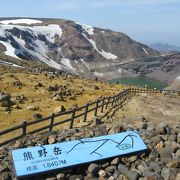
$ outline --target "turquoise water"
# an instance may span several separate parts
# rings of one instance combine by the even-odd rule
[[[165,83],[160,81],[145,77],[123,77],[125,78],[120,78],[111,80],[108,82],[115,83],[130,85],[133,85],[141,87],[145,87],[145,86],[150,89],[155,89],[153,88],[159,89],[163,89],[169,85]]]

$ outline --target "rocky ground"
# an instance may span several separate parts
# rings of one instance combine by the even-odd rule
[[[69,130],[60,130],[50,134],[48,133],[32,136],[28,135],[22,139],[1,148],[0,149],[0,157],[1,161],[0,172],[1,179],[15,179],[12,169],[12,165],[10,153],[10,150],[23,147],[34,146],[38,144],[48,144],[79,139],[86,137],[91,137],[121,132],[129,130],[134,130],[138,131],[148,147],[148,151],[140,154],[136,154],[125,157],[117,157],[102,161],[95,162],[85,165],[72,168],[62,171],[58,171],[51,174],[46,174],[36,177],[29,178],[29,179],[64,180],[62,179],[79,180],[92,180],[90,179],[99,180],[138,180],[136,179],[145,180],[180,180],[180,115],[179,96],[166,95],[164,96],[153,96],[142,94],[134,97],[126,101],[126,102],[122,107],[118,106],[105,117],[102,120],[102,124],[97,126],[94,123],[87,127],[81,127]]]

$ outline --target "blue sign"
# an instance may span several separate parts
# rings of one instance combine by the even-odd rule
[[[25,148],[14,150],[12,152],[13,161],[17,177],[21,177],[28,176],[34,174],[45,172],[57,169],[69,167],[75,165],[82,164],[90,162],[104,159],[117,156],[123,155],[140,151],[148,149],[147,148],[143,141],[137,133],[133,131],[130,131],[117,134],[102,136],[72,141],[54,144],[50,145],[38,146],[29,148]]]

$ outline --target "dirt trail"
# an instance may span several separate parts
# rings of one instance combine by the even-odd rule
[[[142,124],[142,119],[143,119],[152,125],[163,123],[168,124],[172,126],[180,126],[180,96],[168,95],[159,95],[153,96],[145,94],[140,94],[135,96],[131,99],[127,101],[123,107],[117,111],[116,111],[115,115],[104,121],[109,122],[115,124],[129,124],[133,127],[134,126],[141,128]]]

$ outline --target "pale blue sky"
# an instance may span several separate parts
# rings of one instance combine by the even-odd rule
[[[83,23],[99,27],[112,29],[113,30],[126,33],[132,38],[136,40],[147,44],[156,42],[167,43],[180,46],[180,0],[0,0],[0,17],[32,17],[53,18],[57,18],[73,20]]]

